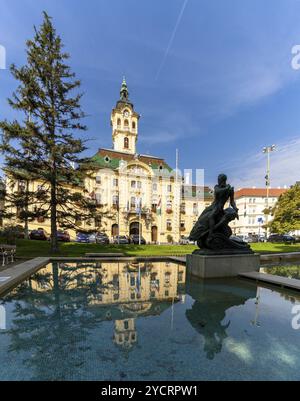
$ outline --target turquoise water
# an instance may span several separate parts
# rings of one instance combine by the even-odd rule
[[[118,263],[57,263],[44,268],[0,300],[1,309],[6,311],[6,330],[0,330],[0,380],[9,380],[300,380],[300,331],[292,328],[292,307],[300,303],[300,294],[259,286],[253,282],[236,279],[198,281],[190,279],[186,274],[184,266],[163,262],[143,263],[134,264]]]

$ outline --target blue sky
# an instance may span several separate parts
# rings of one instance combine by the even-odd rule
[[[175,165],[175,148],[179,149],[181,169],[205,168],[205,182],[211,185],[219,172],[226,172],[234,186],[264,186],[265,158],[261,151],[263,146],[276,144],[278,150],[272,156],[271,186],[289,185],[300,179],[300,71],[291,68],[291,48],[300,42],[300,0],[128,0],[0,0],[0,45],[6,46],[7,64],[14,63],[21,66],[25,61],[25,40],[33,36],[33,26],[41,23],[43,9],[50,14],[70,56],[72,68],[81,80],[84,92],[83,107],[89,116],[86,121],[89,129],[85,136],[91,139],[89,154],[94,154],[99,147],[111,147],[110,113],[118,97],[123,74],[126,76],[131,98],[140,116],[138,151],[164,157],[171,165]],[[7,68],[0,71],[0,119],[15,117],[5,101],[16,85]]]

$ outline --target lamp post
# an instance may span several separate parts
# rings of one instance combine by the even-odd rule
[[[275,145],[271,145],[263,148],[263,154],[264,152],[267,156],[267,167],[265,179],[266,185],[266,203],[265,211],[266,221],[265,219],[266,225],[266,237],[268,237],[268,224],[269,204],[269,199],[270,179],[270,153],[274,151],[275,149]]]

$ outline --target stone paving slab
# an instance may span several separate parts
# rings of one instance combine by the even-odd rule
[[[300,280],[284,277],[256,272],[248,272],[244,273],[240,273],[239,276],[245,278],[263,282],[286,288],[289,288],[295,290],[300,291]]]
[[[0,295],[1,295],[11,289],[25,279],[50,262],[50,257],[37,257],[14,266],[8,267],[0,272]]]

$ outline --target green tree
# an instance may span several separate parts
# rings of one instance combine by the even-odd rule
[[[274,217],[270,225],[271,231],[282,234],[291,231],[300,229],[300,185],[296,184],[287,191],[281,195],[278,201],[272,211]]]
[[[95,206],[93,201],[84,193],[83,182],[86,175],[91,166],[88,160],[79,157],[86,148],[83,140],[74,136],[75,132],[87,130],[81,122],[85,116],[80,105],[82,94],[77,92],[80,82],[66,63],[70,56],[63,49],[61,38],[57,34],[50,17],[44,12],[44,20],[39,29],[35,28],[35,34],[33,40],[27,40],[27,65],[18,68],[14,65],[11,66],[11,72],[15,79],[19,81],[19,85],[9,101],[10,106],[23,113],[24,121],[4,121],[0,123],[3,133],[1,149],[5,156],[5,166],[16,174],[25,171],[29,180],[33,177],[41,182],[44,194],[48,194],[48,199],[44,200],[44,215],[51,219],[51,249],[54,254],[58,251],[57,230],[58,224],[62,227],[68,227],[75,226],[77,220],[91,219]]]

